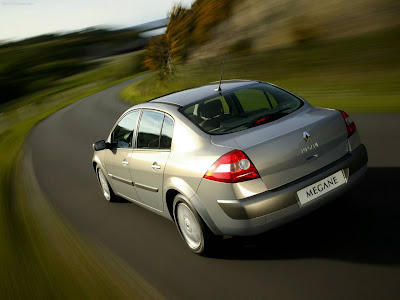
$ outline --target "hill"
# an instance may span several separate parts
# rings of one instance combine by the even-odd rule
[[[310,0],[235,0],[231,9],[231,16],[214,28],[210,34],[210,40],[202,46],[192,50],[190,56],[192,60],[243,50],[262,51],[269,49],[286,47],[295,44],[309,44],[316,40],[322,40],[353,36],[389,28],[400,26],[400,3],[396,0],[326,0],[322,1]]]

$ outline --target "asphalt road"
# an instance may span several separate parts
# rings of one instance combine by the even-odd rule
[[[195,255],[185,248],[173,223],[129,202],[109,203],[103,199],[91,164],[92,142],[105,138],[116,120],[129,106],[118,100],[118,91],[134,80],[130,80],[88,97],[54,114],[36,126],[29,137],[27,146],[32,148],[34,169],[41,188],[50,201],[78,232],[87,238],[103,245],[133,268],[168,298],[193,299],[400,299],[400,199],[398,190],[400,185],[400,114],[371,115],[353,115],[369,152],[370,162],[366,178],[357,189],[331,204],[295,222],[256,237],[226,239],[214,258],[206,258]]]

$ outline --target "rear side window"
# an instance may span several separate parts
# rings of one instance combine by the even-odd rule
[[[137,144],[137,148],[146,149],[171,149],[172,138],[174,126],[173,120],[168,116],[160,112],[148,110],[144,110],[142,114],[140,122],[138,131]]]
[[[159,149],[160,141],[160,136],[164,114],[154,111],[149,111],[145,110],[142,114],[138,131],[137,148],[154,149]]]
[[[171,118],[165,115],[164,121],[163,123],[160,141],[160,149],[170,149],[171,147],[174,124]]]
[[[301,100],[291,94],[271,85],[262,83],[255,83],[235,90],[224,93],[218,97],[209,99],[205,99],[194,104],[181,108],[180,111],[197,126],[207,133],[212,134],[225,134],[234,132],[261,125],[276,120],[289,114],[301,107],[303,103]]]
[[[133,111],[122,118],[115,128],[111,136],[111,142],[117,145],[118,148],[132,148],[132,141],[136,127],[139,114],[139,111]]]

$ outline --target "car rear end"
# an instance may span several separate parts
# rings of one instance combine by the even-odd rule
[[[290,221],[317,208],[347,191],[363,176],[367,167],[367,153],[365,147],[361,142],[355,125],[345,112],[330,109],[316,108],[292,94],[277,87],[263,83],[260,83],[221,95],[222,107],[219,115],[200,112],[205,107],[190,108],[185,111],[204,119],[196,125],[210,134],[211,143],[215,146],[225,148],[226,152],[209,167],[198,187],[196,197],[204,206],[209,216],[203,217],[215,234],[236,235],[251,235],[260,233]],[[264,95],[267,103],[264,108],[259,106]],[[213,102],[212,109],[218,111],[218,106]],[[213,221],[207,222],[208,217]]]

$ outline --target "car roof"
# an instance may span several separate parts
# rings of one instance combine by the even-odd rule
[[[169,94],[149,101],[151,103],[160,103],[171,104],[179,106],[185,106],[198,101],[202,99],[210,97],[217,96],[218,91],[214,90],[219,86],[219,81],[217,82],[213,82],[207,85],[203,86],[180,91]],[[258,82],[259,81],[245,80],[224,80],[221,84],[221,91],[224,92],[235,89],[239,87],[244,86]]]

